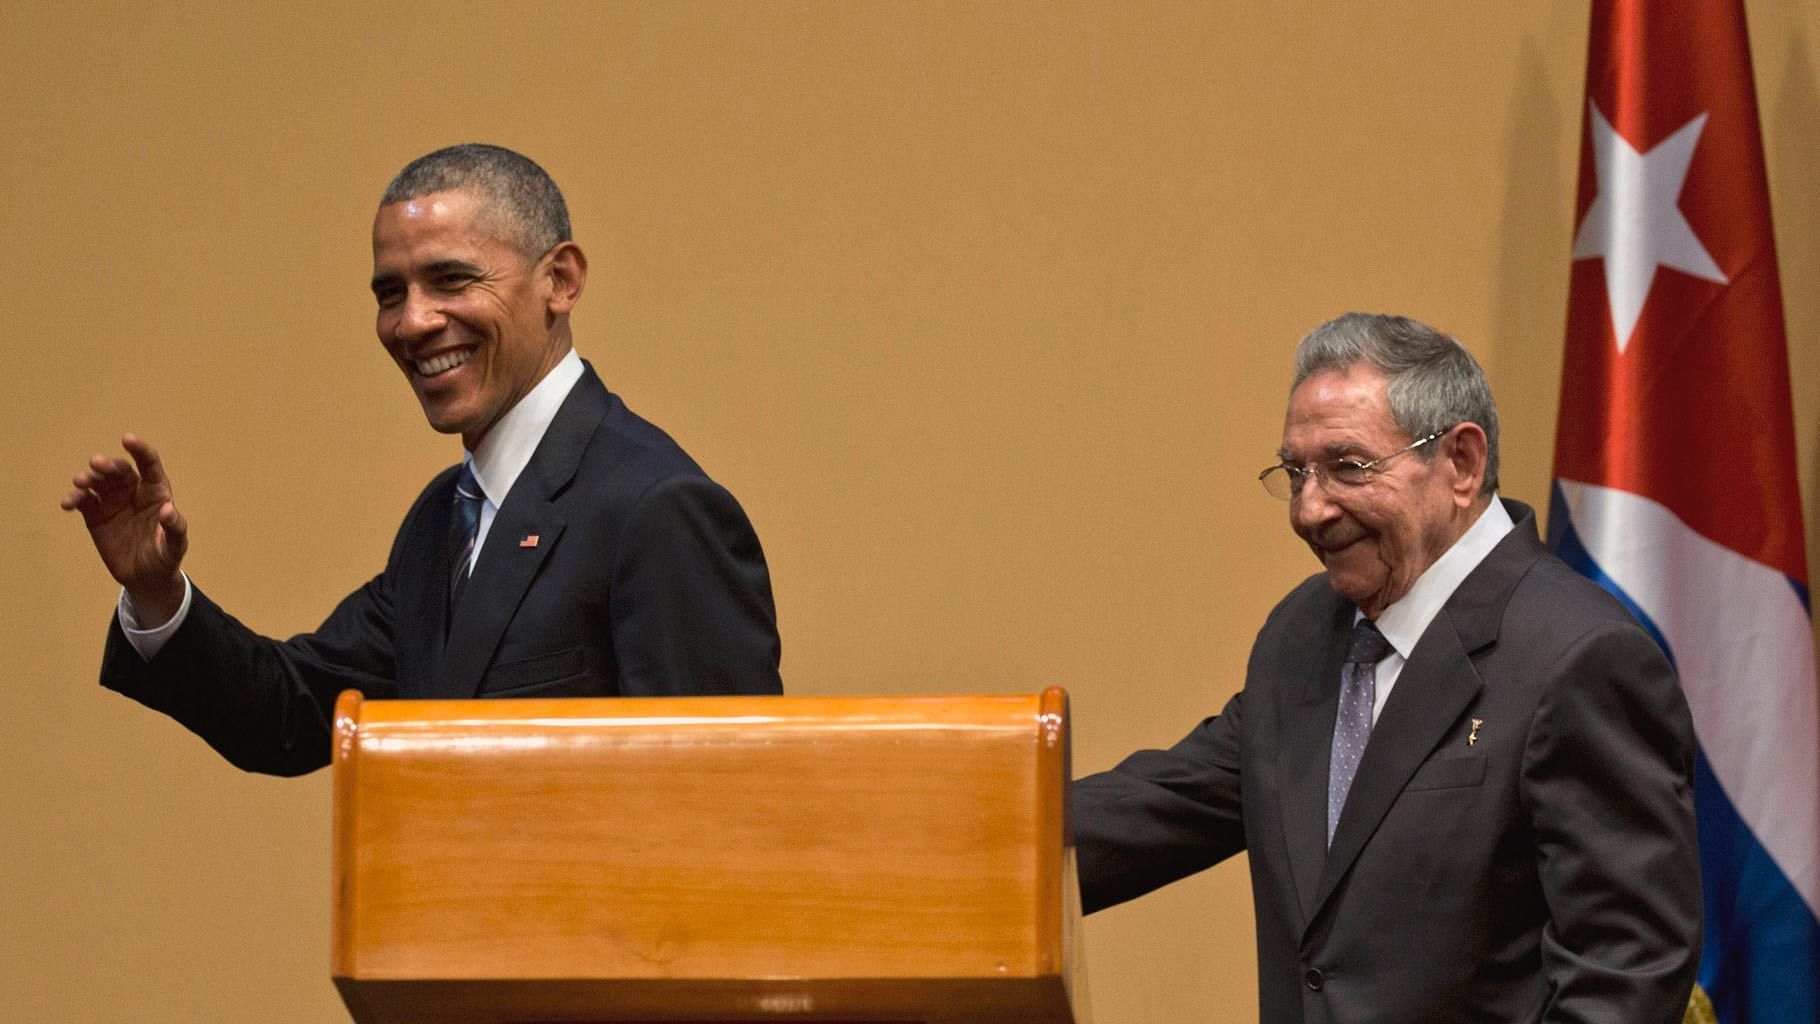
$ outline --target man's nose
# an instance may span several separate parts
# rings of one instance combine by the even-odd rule
[[[440,331],[446,324],[446,317],[431,297],[414,288],[404,299],[396,329],[397,336],[404,341],[416,341]]]
[[[1298,530],[1304,532],[1317,528],[1337,518],[1340,513],[1339,507],[1330,500],[1325,479],[1318,474],[1311,474],[1303,479],[1300,486],[1291,496],[1291,519]]]

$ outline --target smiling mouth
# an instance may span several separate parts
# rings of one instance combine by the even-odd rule
[[[1363,540],[1363,535],[1358,536],[1327,538],[1315,538],[1313,544],[1323,559],[1331,555],[1337,554],[1346,550]]]
[[[473,349],[460,349],[447,352],[425,359],[415,359],[410,362],[417,374],[423,377],[433,377],[461,366],[468,362],[473,354]]]

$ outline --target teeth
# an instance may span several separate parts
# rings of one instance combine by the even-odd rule
[[[472,350],[458,350],[427,359],[413,361],[420,375],[428,377],[452,369],[466,363],[472,357]]]

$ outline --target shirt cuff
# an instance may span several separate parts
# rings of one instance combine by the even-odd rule
[[[141,628],[133,605],[123,587],[117,606],[117,616],[124,635],[136,652],[146,661],[152,660],[168,640],[181,626],[187,617],[191,607],[192,588],[187,573],[183,573],[184,591],[179,608],[168,622],[151,629]]]

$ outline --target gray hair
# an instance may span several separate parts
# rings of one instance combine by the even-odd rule
[[[536,162],[508,148],[478,143],[468,143],[443,148],[420,157],[407,164],[387,186],[379,204],[383,206],[439,192],[465,190],[481,194],[486,212],[505,234],[504,239],[519,249],[529,261],[536,259],[555,245],[573,239],[564,197],[550,176]]]
[[[1352,312],[1341,315],[1314,329],[1301,341],[1295,353],[1292,391],[1318,371],[1343,371],[1363,361],[1388,377],[1387,400],[1393,420],[1412,440],[1452,428],[1459,423],[1472,422],[1484,429],[1488,444],[1487,465],[1481,493],[1490,494],[1497,490],[1499,469],[1498,416],[1490,388],[1479,362],[1453,338],[1431,327],[1405,317]],[[1414,453],[1427,461],[1435,457],[1437,447],[1425,445]]]

